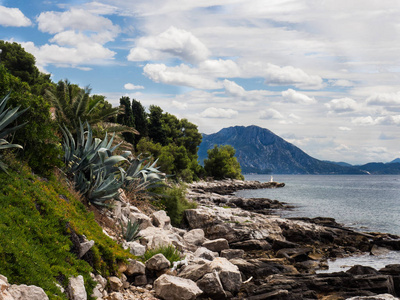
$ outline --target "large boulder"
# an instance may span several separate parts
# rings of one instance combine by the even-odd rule
[[[234,294],[238,292],[242,283],[242,280],[239,268],[230,262],[226,258],[216,257],[210,264],[211,269],[217,272],[221,281],[225,291],[228,291]]]
[[[170,263],[169,260],[162,254],[160,253],[155,255],[148,260],[147,260],[145,264],[146,268],[152,271],[158,271],[163,270],[170,267]]]
[[[130,253],[136,256],[143,256],[146,250],[146,246],[140,244],[140,243],[134,241],[132,242],[125,242],[123,246],[124,246],[125,249],[129,249]]]
[[[167,300],[193,300],[197,298],[201,293],[202,295],[202,291],[196,284],[196,283],[191,280],[164,274],[157,278],[154,283],[154,287],[156,295],[162,299]]]
[[[68,289],[69,300],[86,300],[87,296],[84,284],[84,280],[82,275],[78,275],[77,277],[73,277],[69,278]],[[41,299],[43,298],[37,298],[39,299],[37,300]],[[28,299],[32,299],[34,298],[30,298]]]
[[[128,259],[128,264],[127,269],[124,273],[129,276],[134,275],[144,275],[145,273],[145,266],[142,262],[131,259]]]
[[[186,243],[191,244],[196,246],[200,246],[204,241],[205,239],[205,235],[203,230],[201,229],[194,229],[184,234],[183,239],[184,239]]]
[[[151,219],[154,226],[159,227],[160,227],[167,230],[171,228],[171,223],[170,218],[166,213],[164,210],[160,210],[155,212],[151,215]]]
[[[226,294],[223,288],[223,286],[219,277],[218,273],[215,270],[214,272],[205,274],[201,279],[197,281],[197,286],[203,291],[205,295],[212,298],[213,299],[225,299],[227,295]]]
[[[223,238],[219,238],[221,239],[210,240],[203,243],[202,246],[214,252],[219,252],[226,249],[229,249],[229,245],[227,240]]]

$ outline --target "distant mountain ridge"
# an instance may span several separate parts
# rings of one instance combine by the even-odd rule
[[[207,156],[207,150],[213,148],[215,144],[220,145],[232,145],[236,150],[236,156],[242,168],[242,173],[257,173],[266,174],[270,173],[279,174],[361,174],[376,173],[375,166],[353,166],[342,163],[335,163],[323,161],[313,158],[297,147],[283,139],[267,129],[252,125],[247,127],[241,126],[237,126],[225,128],[214,134],[203,134],[203,139],[198,152],[199,157],[201,164]],[[389,174],[397,174],[392,173],[394,169],[389,168]],[[399,167],[398,174],[400,174],[400,162]]]

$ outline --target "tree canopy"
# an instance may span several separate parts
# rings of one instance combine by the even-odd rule
[[[227,178],[238,179],[245,179],[241,173],[241,169],[240,165],[235,156],[235,150],[232,146],[228,145],[221,145],[223,146],[214,145],[214,148],[207,150],[208,158],[204,160],[204,167],[207,175],[212,177],[215,179],[223,179]]]

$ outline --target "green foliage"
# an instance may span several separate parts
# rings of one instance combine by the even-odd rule
[[[120,223],[122,236],[127,242],[131,242],[137,240],[141,238],[141,236],[139,236],[140,228],[140,224],[137,222],[133,222],[132,224],[131,220],[128,220],[126,231],[123,224],[121,220]]]
[[[19,106],[13,109],[7,108],[6,110],[6,105],[9,98],[10,93],[4,97],[0,102],[0,150],[3,150],[11,148],[22,148],[22,146],[15,144],[11,144],[7,142],[4,138],[24,125],[24,124],[7,128],[5,128],[9,125],[22,114],[26,111],[26,109],[22,111],[18,112]],[[1,155],[0,158],[0,169],[6,172],[7,167],[5,163],[1,161]]]
[[[121,97],[120,100],[120,105],[122,109],[123,113],[118,114],[117,118],[117,122],[120,124],[130,127],[134,128],[135,126],[135,122],[134,117],[132,113],[132,109],[130,99],[129,97]],[[134,144],[135,138],[134,139],[134,134],[131,132],[124,132],[123,135],[124,139],[128,142],[132,144]]]
[[[158,191],[159,196],[157,201],[153,204],[159,207],[165,209],[168,215],[171,219],[172,226],[179,226],[182,224],[184,211],[187,209],[192,209],[197,207],[197,204],[194,202],[189,202],[185,196],[186,190],[185,186],[179,185],[172,185],[174,186],[164,188],[164,191]]]
[[[179,261],[183,259],[182,255],[179,250],[177,250],[173,245],[170,245],[166,246],[161,246],[157,248],[153,249],[148,249],[142,257],[142,261],[145,262],[155,255],[160,253],[164,255],[169,261],[170,262],[170,266],[172,266],[175,261]]]
[[[35,285],[43,288],[51,300],[60,299],[67,299],[66,295],[61,293],[59,288],[54,284],[58,283],[65,288],[67,287],[67,279],[71,276],[83,275],[87,292],[89,296],[95,284],[90,277],[90,272],[99,273],[106,277],[117,273],[117,266],[119,261],[123,261],[132,256],[120,246],[102,232],[102,228],[96,223],[93,213],[89,213],[84,205],[70,193],[60,178],[53,178],[45,181],[32,174],[31,170],[17,161],[12,160],[7,162],[10,166],[10,174],[0,174],[0,236],[0,273],[8,278],[9,282],[13,284],[20,284]],[[72,233],[79,235],[84,235],[90,240],[94,240],[95,244],[90,251],[91,260],[87,261],[80,259],[74,253],[71,238]]]
[[[59,124],[65,124],[69,130],[76,130],[79,126],[80,121],[84,122],[86,121],[93,125],[110,117],[117,114],[119,108],[108,107],[104,105],[104,97],[97,96],[92,98],[89,96],[90,92],[89,88],[82,89],[78,86],[69,82],[68,80],[58,82],[56,87],[46,91],[46,97],[54,106],[56,110],[56,117]],[[98,109],[98,105],[102,105],[104,109]]]
[[[155,143],[158,143],[164,146],[166,145],[167,141],[167,134],[164,128],[163,127],[162,119],[163,115],[163,111],[159,106],[151,105],[150,106],[149,110],[148,127],[148,135],[151,140]]]
[[[132,99],[132,111],[134,118],[135,126],[134,124],[135,129],[141,134],[135,136],[134,146],[136,147],[141,138],[144,137],[148,136],[148,130],[147,113],[145,112],[145,108],[142,106],[140,102],[134,99]]]
[[[127,157],[132,153],[126,151],[120,155],[114,155],[112,154],[120,145],[112,146],[113,140],[113,136],[109,141],[107,136],[102,140],[94,137],[90,126],[86,121],[85,126],[80,123],[76,141],[66,127],[62,129],[64,137],[63,149],[64,151],[64,158],[66,165],[66,173],[72,176],[76,189],[88,198],[91,203],[104,206],[109,206],[109,201],[118,197],[119,193],[118,191],[124,182],[125,176],[125,171],[121,168],[116,166],[119,162],[127,161]],[[87,131],[83,128],[87,126]]]
[[[34,171],[38,173],[46,176],[50,175],[53,167],[60,167],[62,163],[59,158],[61,154],[61,147],[59,147],[59,138],[56,129],[57,127],[51,118],[50,111],[50,105],[40,96],[33,94],[29,85],[18,78],[10,74],[4,66],[0,63],[0,96],[5,95],[11,90],[9,101],[10,106],[25,109],[30,108],[17,119],[20,124],[27,123],[24,127],[14,133],[13,142],[22,145],[25,150],[18,153],[23,159],[27,161]]]
[[[204,167],[207,174],[215,179],[222,179],[226,178],[239,179],[244,179],[244,177],[241,173],[240,165],[235,156],[235,150],[232,146],[228,145],[224,145],[220,146],[215,145],[214,148],[207,151],[208,155],[208,158],[204,160]]]

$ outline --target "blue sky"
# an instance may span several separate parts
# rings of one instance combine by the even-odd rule
[[[269,129],[318,159],[338,161],[360,164],[372,161],[388,162],[400,156],[400,38],[400,2],[396,0],[371,1],[313,0],[219,0],[190,1],[184,0],[143,0],[53,1],[0,0],[0,39],[21,43],[25,49],[36,57],[38,67],[44,72],[50,73],[54,81],[66,78],[82,87],[90,85],[93,93],[105,95],[113,105],[118,105],[120,96],[129,96],[138,100],[146,107],[154,103],[167,111],[196,124],[201,132],[212,133],[229,126],[242,125],[257,125]]]

